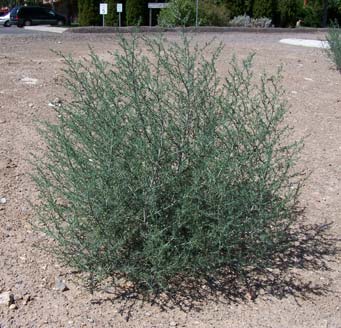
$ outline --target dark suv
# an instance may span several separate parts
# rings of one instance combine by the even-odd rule
[[[57,25],[61,26],[65,24],[66,20],[64,16],[58,14],[51,10],[41,7],[23,6],[18,9],[16,13],[16,17],[10,17],[11,23],[15,24],[19,27],[35,25]]]

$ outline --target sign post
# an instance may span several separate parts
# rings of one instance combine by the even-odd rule
[[[198,27],[199,13],[199,0],[196,0],[196,27]]]
[[[102,15],[103,27],[105,26],[105,21],[104,16],[107,15],[108,11],[108,4],[106,3],[100,3],[100,14]]]
[[[149,15],[149,25],[151,28],[152,24],[152,10],[155,9],[160,9],[167,8],[169,5],[169,3],[148,3]]]
[[[121,3],[117,3],[117,12],[119,15],[119,27],[121,27],[121,14],[123,11],[123,4]]]

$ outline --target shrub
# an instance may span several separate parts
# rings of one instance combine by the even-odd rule
[[[329,28],[327,36],[327,40],[329,47],[330,48],[326,50],[327,52],[328,57],[332,60],[336,67],[339,72],[341,73],[341,29],[337,23],[335,23]]]
[[[231,12],[231,17],[239,16],[242,15],[247,14],[251,14],[252,10],[253,1],[247,0],[223,0],[227,7]]]
[[[191,26],[195,25],[196,17],[195,7],[195,3],[191,0],[171,0],[168,7],[161,10],[158,19],[158,25],[164,27],[187,26]]]
[[[88,26],[99,25],[101,22],[101,18],[99,12],[99,0],[79,0],[78,3],[78,21],[81,26]]]
[[[229,23],[229,25],[239,27],[251,27],[251,17],[247,15],[240,15],[242,16],[237,16],[232,19]]]
[[[228,268],[238,273],[251,266],[259,268],[269,265],[270,258],[287,246],[286,234],[295,217],[293,212],[297,198],[300,182],[293,168],[300,147],[298,143],[288,143],[287,138],[290,131],[283,121],[287,104],[282,98],[279,73],[272,76],[261,75],[260,81],[254,81],[250,56],[240,64],[233,58],[226,79],[220,80],[215,66],[222,47],[206,52],[208,44],[201,48],[183,36],[180,42],[168,42],[161,38],[143,39],[143,46],[148,50],[148,57],[140,51],[138,35],[120,41],[120,51],[115,53],[113,62],[104,61],[91,51],[90,60],[78,61],[66,56],[66,86],[73,96],[73,101],[56,108],[58,123],[45,123],[41,131],[48,148],[43,159],[37,159],[35,179],[41,201],[37,209],[39,228],[56,241],[54,252],[68,265],[90,274],[92,289],[105,278],[123,275],[140,287],[153,289],[166,288],[173,281],[185,277],[202,277],[215,274],[220,268]]]
[[[105,25],[108,26],[118,26],[118,17],[117,8],[116,10],[117,3],[120,3],[120,0],[107,0],[106,2],[108,5],[108,13],[105,17]]]
[[[187,26],[191,26],[195,25],[196,19],[196,11],[195,2],[191,0],[173,0],[169,3],[169,7],[162,10],[161,11],[158,18],[158,24],[164,27]],[[199,24],[205,26],[227,26],[230,18],[230,12],[225,5],[215,1],[209,0],[201,0],[199,3]]]
[[[273,0],[255,0],[253,6],[253,17],[258,18],[267,17],[271,17],[273,16],[274,2]]]
[[[300,0],[278,0],[278,8],[280,19],[280,25],[285,27],[290,26],[292,27],[296,26],[296,22],[298,21],[299,16],[302,11],[303,6],[303,2]]]
[[[229,22],[230,18],[230,12],[225,4],[210,0],[203,0],[199,2],[199,11],[200,25],[207,26],[227,26]]]
[[[271,26],[272,20],[268,18],[264,17],[262,18],[258,18],[254,19],[246,15],[242,16],[238,16],[233,18],[229,23],[230,26],[243,27],[256,27],[267,28]]]
[[[148,11],[148,0],[127,0],[126,3],[126,19],[127,25],[131,26],[140,25],[145,25],[147,21]]]

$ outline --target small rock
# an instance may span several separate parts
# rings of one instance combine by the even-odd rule
[[[54,104],[50,102],[48,104],[49,107],[55,107],[55,104]]]
[[[69,290],[69,289],[65,283],[65,281],[60,277],[56,277],[55,282],[55,290],[57,290],[63,292]]]
[[[177,325],[177,323],[173,321],[170,322],[170,327],[176,327]]]
[[[5,197],[1,197],[0,200],[0,204],[6,204],[7,200]]]
[[[30,300],[31,302],[31,296],[29,295],[25,295],[23,299],[23,304],[26,305],[27,305]]]
[[[33,103],[29,103],[28,105],[30,108],[34,107],[34,104]]]
[[[38,79],[26,77],[25,77],[21,79],[21,83],[22,82],[28,85],[36,85],[38,81]]]
[[[305,77],[304,80],[309,81],[315,81],[313,79]]]
[[[10,305],[14,303],[14,295],[9,292],[5,292],[0,294],[0,305],[10,306]]]
[[[18,308],[16,304],[11,304],[9,307],[10,310],[16,310]]]

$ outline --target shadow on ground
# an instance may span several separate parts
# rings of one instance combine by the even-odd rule
[[[328,265],[339,251],[338,243],[341,239],[336,239],[330,232],[332,223],[310,225],[304,224],[298,225],[290,231],[291,245],[283,254],[275,254],[271,261],[271,265],[265,269],[257,269],[251,268],[245,271],[242,276],[228,270],[223,270],[213,277],[199,280],[179,279],[172,285],[168,291],[151,295],[143,295],[135,288],[131,286],[113,287],[102,289],[108,296],[107,298],[93,299],[92,303],[99,304],[105,302],[120,303],[120,313],[127,321],[133,316],[135,308],[141,306],[141,302],[147,302],[158,307],[162,310],[167,310],[178,308],[185,312],[198,311],[208,302],[216,302],[229,304],[254,301],[256,298],[268,295],[279,299],[290,296],[301,299],[307,299],[315,295],[323,295],[333,292],[325,285],[317,284],[304,279],[304,270],[311,270],[318,271],[330,269]]]

